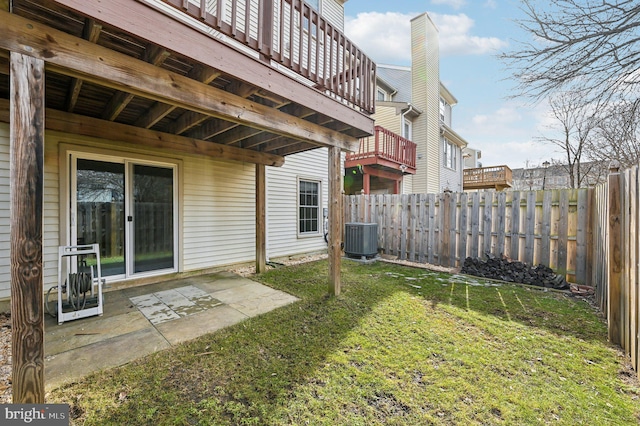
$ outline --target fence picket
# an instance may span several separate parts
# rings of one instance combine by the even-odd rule
[[[568,234],[567,234],[569,207],[569,191],[560,191],[559,215],[558,234],[558,242],[557,249],[558,257],[556,269],[557,273],[563,275],[567,275],[567,270]]]
[[[408,204],[408,195],[403,193],[400,197],[400,204],[401,208],[399,211],[398,216],[400,216],[400,229],[399,242],[400,246],[399,251],[399,256],[401,260],[407,260],[407,238],[409,217]]]
[[[505,233],[506,213],[506,192],[498,192],[497,195],[496,225],[497,240],[496,241],[495,254],[500,257],[505,256],[505,239],[506,231]]]
[[[428,263],[434,264],[434,252],[436,248],[435,245],[435,225],[436,221],[435,216],[435,194],[428,194],[427,197],[429,205],[428,206],[429,215],[428,248]]]
[[[510,259],[519,259],[520,253],[519,247],[520,243],[520,201],[521,193],[517,191],[513,193],[512,207],[511,210],[511,238],[510,240],[511,246]]]
[[[459,201],[459,223],[458,227],[459,231],[458,240],[458,257],[462,263],[467,256],[467,246],[468,234],[467,229],[468,207],[468,193],[461,193]]]
[[[535,220],[536,198],[536,191],[529,191],[527,194],[526,201],[525,230],[525,246],[524,263],[533,264],[534,259],[535,237]]]
[[[479,256],[479,222],[480,200],[480,193],[474,192],[472,195],[472,202],[471,225],[471,251],[470,256],[475,258]]]
[[[487,255],[492,253],[492,243],[493,205],[493,192],[484,192],[484,208],[483,235],[483,255]]]
[[[418,262],[425,263],[426,256],[425,255],[428,246],[427,239],[427,235],[426,231],[428,227],[427,208],[427,201],[426,194],[419,194],[419,213],[420,223],[419,227],[420,231],[420,235],[418,248],[419,252],[418,257]]]

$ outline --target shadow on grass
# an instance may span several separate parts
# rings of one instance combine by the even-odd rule
[[[300,297],[301,301],[168,350],[160,352],[124,367],[96,374],[75,385],[56,390],[52,395],[54,400],[71,404],[80,420],[92,424],[263,424],[286,405],[294,389],[312,379],[316,371],[324,366],[327,357],[375,306],[398,292],[407,292],[425,300],[427,304],[493,316],[501,321],[510,321],[584,339],[606,340],[601,325],[593,324],[593,315],[571,303],[542,296],[534,290],[523,290],[508,286],[495,287],[471,286],[460,278],[387,264],[362,265],[345,262],[342,272],[343,291],[339,297],[327,296],[327,261],[273,270],[256,278],[261,282]]]

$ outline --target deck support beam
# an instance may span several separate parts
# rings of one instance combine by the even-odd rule
[[[342,205],[342,185],[341,162],[340,163],[341,152],[338,147],[331,147],[329,150],[329,201],[328,205],[329,213],[329,225],[328,248],[329,270],[328,290],[330,294],[336,296],[340,294],[341,288],[341,263],[343,218]]]
[[[26,404],[44,404],[44,333],[43,278],[43,206],[45,107],[44,90],[45,86],[44,61],[12,51],[10,57],[10,151],[11,231],[10,235],[12,354],[12,371],[13,403]]]

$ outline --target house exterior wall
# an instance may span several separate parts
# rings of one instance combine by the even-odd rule
[[[396,106],[385,106],[378,103],[376,106],[376,112],[373,116],[376,124],[383,127],[388,130],[399,135],[403,134],[402,133],[402,129],[401,122],[402,118],[400,113],[399,115]]]
[[[455,170],[444,165],[444,153],[441,159],[441,177],[440,192],[448,191],[457,192],[463,192],[463,185],[462,176],[463,164],[462,149],[458,146],[454,144],[456,158],[455,165]]]
[[[425,12],[411,21],[412,59],[412,104],[423,112],[414,120],[413,131],[413,139],[417,144],[417,171],[413,178],[413,191],[417,193],[437,193],[440,189],[440,176],[442,152],[439,133],[439,104],[440,94],[438,30]]]
[[[267,181],[267,258],[286,256],[307,252],[326,250],[327,246],[323,238],[322,225],[322,209],[328,207],[328,149],[323,148],[297,154],[286,157],[285,165],[281,167],[268,167],[266,171]],[[320,181],[320,231],[318,235],[308,236],[298,236],[297,214],[298,204],[298,179],[314,181]]]
[[[344,6],[343,2],[335,0],[321,0],[321,9],[320,11],[323,17],[332,24],[339,30],[344,33]]]
[[[127,144],[47,131],[45,135],[44,182],[43,274],[45,290],[57,284],[58,246],[69,244],[65,206],[68,202],[67,195],[60,190],[69,186],[67,172],[62,170],[67,151],[96,153],[107,152],[112,156],[134,159],[152,158],[178,165],[178,251],[178,272],[190,272],[255,260],[255,164],[221,161],[210,157],[170,153],[151,149],[136,149]],[[315,237],[297,238],[297,176],[322,181],[322,206],[327,207],[328,173],[327,148],[288,156],[284,168],[267,167],[267,206],[268,210],[267,233],[268,254],[274,256],[295,254],[326,249],[320,223],[320,233]],[[10,226],[9,124],[0,122],[0,300],[10,298]]]

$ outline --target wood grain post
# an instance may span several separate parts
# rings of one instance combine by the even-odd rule
[[[342,205],[340,149],[337,147],[329,147],[329,197],[328,201],[329,217],[329,236],[328,241],[329,274],[328,287],[329,293],[336,296],[340,294],[341,286],[341,279],[340,275],[341,265],[341,251],[343,222],[342,209]]]
[[[621,176],[617,167],[610,169],[609,180],[609,192],[608,196],[609,212],[608,222],[609,240],[609,291],[607,311],[608,313],[608,337],[610,342],[614,344],[621,344],[622,340],[621,331],[621,317],[622,303],[621,299],[622,271],[622,243],[623,239],[621,222],[622,218],[621,187]]]
[[[10,129],[11,171],[10,175],[11,197],[11,311],[12,333],[12,370],[13,402],[23,404],[44,404],[44,343],[42,230],[43,226],[44,110],[44,61],[11,51],[10,60]]]
[[[262,164],[255,164],[255,170],[256,212],[256,273],[262,273],[266,271],[266,167]]]

